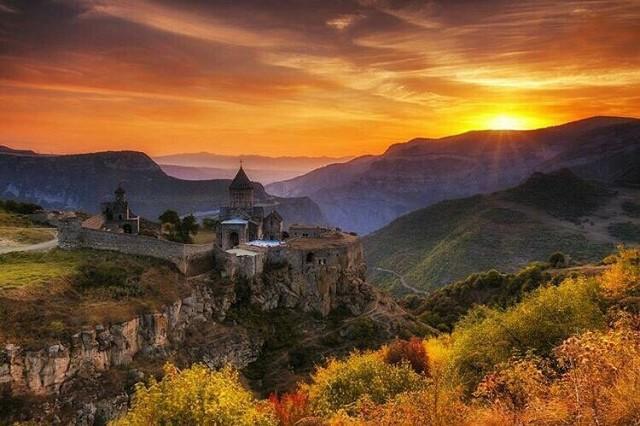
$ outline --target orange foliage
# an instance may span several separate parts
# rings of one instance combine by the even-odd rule
[[[302,419],[309,415],[308,395],[304,392],[299,391],[295,392],[282,394],[279,398],[277,394],[270,394],[269,399],[280,425],[285,426],[292,426]]]
[[[384,361],[390,364],[395,365],[399,364],[403,362],[408,362],[409,364],[416,373],[428,375],[429,373],[429,366],[428,357],[424,346],[422,340],[416,337],[412,337],[409,341],[398,339],[389,345],[384,354]]]

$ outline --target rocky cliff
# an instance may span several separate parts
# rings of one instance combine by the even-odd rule
[[[33,419],[46,422],[59,420],[77,424],[93,424],[97,419],[112,418],[127,406],[133,383],[158,374],[158,367],[168,359],[182,366],[201,361],[213,369],[229,362],[241,370],[257,360],[265,349],[266,334],[243,314],[248,309],[260,312],[262,320],[268,322],[272,311],[319,313],[318,319],[336,309],[348,312],[350,318],[376,313],[376,321],[382,323],[380,339],[390,339],[410,323],[402,316],[407,314],[388,298],[379,294],[364,281],[365,265],[361,262],[343,267],[332,267],[301,274],[286,264],[268,270],[250,280],[224,280],[215,273],[190,280],[191,291],[188,295],[156,312],[136,316],[125,322],[84,327],[69,337],[47,347],[28,349],[15,342],[7,342],[0,350],[0,385],[11,394],[4,402],[36,397],[39,402],[13,412],[10,419]],[[273,368],[288,369],[286,362]]]

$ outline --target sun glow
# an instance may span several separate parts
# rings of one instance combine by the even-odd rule
[[[521,130],[527,127],[526,126],[524,120],[520,118],[506,115],[499,115],[490,119],[488,123],[488,128],[495,130]]]

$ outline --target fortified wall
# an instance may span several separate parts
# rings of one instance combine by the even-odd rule
[[[64,249],[85,248],[118,251],[126,254],[148,256],[165,260],[174,264],[185,276],[192,276],[204,273],[214,268],[213,245],[209,244],[198,245],[192,244],[185,244],[143,236],[124,233],[117,233],[86,228],[82,227],[79,218],[69,218],[62,220],[58,228],[58,246]]]

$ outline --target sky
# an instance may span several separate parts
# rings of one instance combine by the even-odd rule
[[[109,150],[142,150],[152,155],[204,151],[222,154],[303,155],[347,156],[382,152],[391,144],[419,137],[439,137],[475,129],[498,128],[537,128],[595,115],[640,116],[640,0],[534,1],[289,0],[179,0],[0,0],[0,144],[43,152],[70,153]]]

